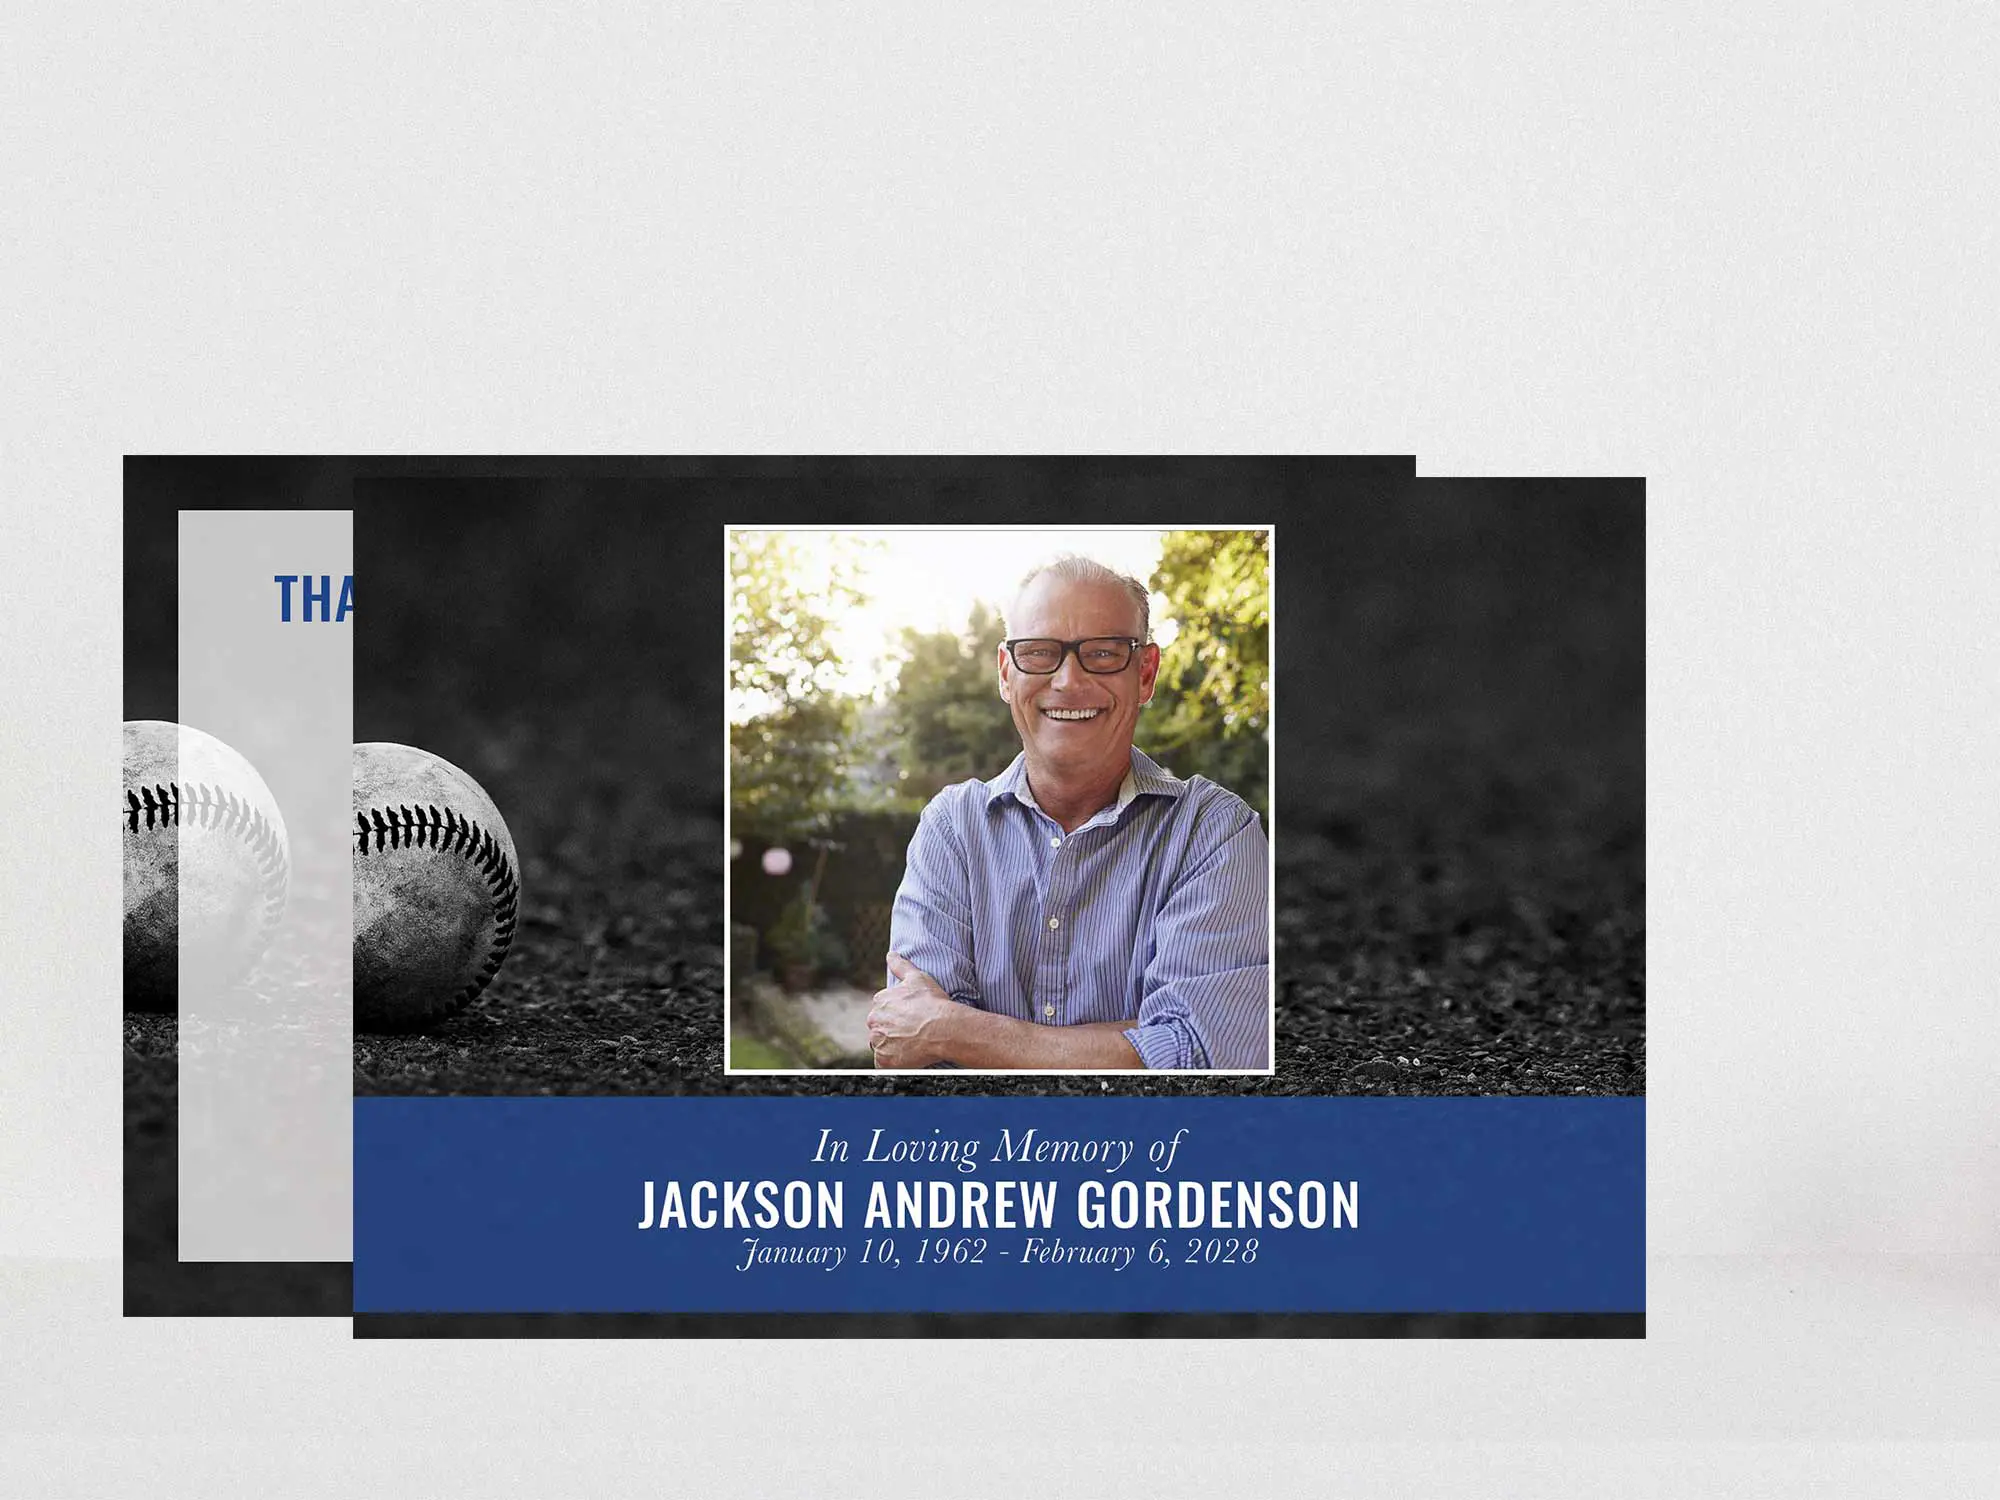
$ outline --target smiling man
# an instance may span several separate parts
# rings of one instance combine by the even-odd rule
[[[889,986],[876,995],[867,1023],[878,1067],[1263,1069],[1269,1066],[1268,854],[1258,816],[1241,798],[1201,776],[1182,781],[1133,748],[1138,716],[1154,694],[1160,655],[1150,636],[1148,592],[1141,583],[1085,558],[1066,557],[1030,573],[1014,599],[997,662],[1000,695],[1011,711],[1023,751],[1000,776],[948,787],[926,806],[910,848],[892,919]]]

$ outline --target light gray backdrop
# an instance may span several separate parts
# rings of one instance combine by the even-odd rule
[[[641,1473],[750,1493],[811,1474],[820,1493],[1238,1488],[1666,1493],[1966,1492],[1998,1470],[2000,1179],[1994,765],[2000,513],[1993,508],[1995,14],[1974,5],[911,6],[409,8],[380,0],[295,11],[212,3],[166,12],[28,0],[0,57],[0,499],[6,573],[6,993],[0,1020],[0,1252],[22,1266],[0,1374],[0,1461],[62,1493],[155,1493],[168,1464],[210,1494],[392,1474],[431,1494],[490,1492],[496,1474],[600,1485]],[[118,858],[106,807],[118,754],[118,454],[127,451],[415,451],[1415,451],[1423,474],[1645,474],[1650,481],[1651,1337],[1641,1346],[359,1346],[338,1325],[118,1322]]]

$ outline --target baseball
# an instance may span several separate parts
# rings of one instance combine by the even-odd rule
[[[284,912],[290,876],[289,840],[282,816],[265,781],[242,755],[200,730],[165,721],[127,721],[123,726],[123,829],[125,995],[128,1010],[176,1011],[181,977],[224,986],[242,980],[261,958]]]
[[[354,849],[353,853],[354,1013],[357,1031],[418,1030],[459,1012],[482,992],[497,972],[513,938],[519,895],[518,863],[512,838],[495,804],[469,775],[440,757],[406,745],[363,742],[353,752]]]

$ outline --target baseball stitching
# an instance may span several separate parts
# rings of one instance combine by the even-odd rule
[[[278,833],[253,804],[224,789],[204,784],[183,785],[174,783],[127,788],[123,822],[128,833],[186,825],[206,828],[238,837],[251,852],[263,890],[264,908],[262,921],[266,931],[281,918],[288,893],[288,871]]]
[[[485,989],[501,965],[510,946],[516,923],[519,887],[515,871],[493,834],[447,808],[396,806],[357,813],[356,853],[364,856],[399,848],[423,848],[457,854],[469,860],[487,881],[492,902],[495,927],[490,952],[479,974],[469,982],[442,1014],[450,1015],[466,1006]]]

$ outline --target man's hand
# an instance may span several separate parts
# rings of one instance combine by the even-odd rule
[[[939,1034],[961,1009],[932,978],[897,953],[887,955],[888,968],[897,981],[875,995],[867,1023],[877,1068],[923,1068],[945,1059]]]
[[[940,1062],[981,1069],[1108,1069],[1144,1067],[1144,1063],[1123,1033],[1137,1026],[1137,1020],[1049,1026],[999,1015],[953,1000],[934,979],[899,954],[890,953],[886,961],[897,982],[876,994],[867,1022],[877,1068],[925,1068]]]

